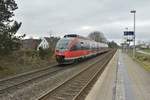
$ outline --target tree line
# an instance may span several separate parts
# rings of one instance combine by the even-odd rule
[[[110,48],[119,48],[118,44],[116,42],[112,41],[108,41],[102,32],[96,31],[92,32],[88,35],[89,38],[97,42],[105,43],[109,45],[107,46]]]
[[[20,36],[16,36],[16,34],[18,30],[21,26],[22,23],[20,22],[18,22],[13,19],[14,15],[14,12],[17,8],[18,10],[18,7],[15,1],[13,0],[0,0],[0,55],[7,55],[11,53],[15,50],[18,50],[20,48],[21,42],[20,44],[20,39],[24,37],[25,35]]]
[[[14,11],[19,8],[18,7],[15,1],[13,0],[0,0],[0,55],[6,55],[10,54],[14,51],[20,49],[21,44],[21,40],[25,35],[25,34],[21,36],[17,36],[16,34],[19,29],[20,28],[22,24],[21,22],[16,22],[18,21],[14,20]],[[89,35],[88,37],[98,42],[100,42],[107,43],[107,39],[104,37],[103,33],[96,31],[95,31],[90,34]],[[110,47],[116,47],[116,44],[113,42],[111,42],[109,43]]]

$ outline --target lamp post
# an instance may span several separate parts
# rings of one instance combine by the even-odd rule
[[[127,39],[128,41],[128,34],[125,38],[126,46],[126,52],[127,54],[129,52],[129,48],[130,44],[129,46]],[[126,29],[126,32],[128,32],[128,27],[124,28]]]
[[[134,14],[134,22],[133,26],[134,32],[133,40],[134,42],[133,53],[133,57],[135,57],[135,16],[136,10],[133,10],[129,12]]]

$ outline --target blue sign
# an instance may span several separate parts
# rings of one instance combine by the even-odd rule
[[[124,36],[130,35],[134,35],[134,32],[132,31],[124,31]]]
[[[133,39],[127,39],[128,43],[129,42],[133,41]]]

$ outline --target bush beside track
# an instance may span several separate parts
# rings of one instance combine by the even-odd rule
[[[6,56],[0,56],[0,78],[2,78],[13,75],[22,73],[37,69],[41,68],[46,67],[52,63],[55,63],[55,57],[53,55],[53,51],[49,50],[47,50],[43,52],[38,51],[34,50],[21,50],[13,52],[13,54]],[[40,55],[40,53],[45,53],[42,55]],[[47,55],[49,56],[44,56]],[[48,51],[50,52],[47,52]]]

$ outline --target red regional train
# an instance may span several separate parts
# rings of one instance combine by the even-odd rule
[[[76,61],[90,57],[107,51],[108,45],[105,43],[96,42],[87,38],[83,37],[79,35],[73,34],[70,34],[66,35],[61,39],[58,41],[55,49],[55,53],[56,59],[59,64],[65,64],[72,63]]]

